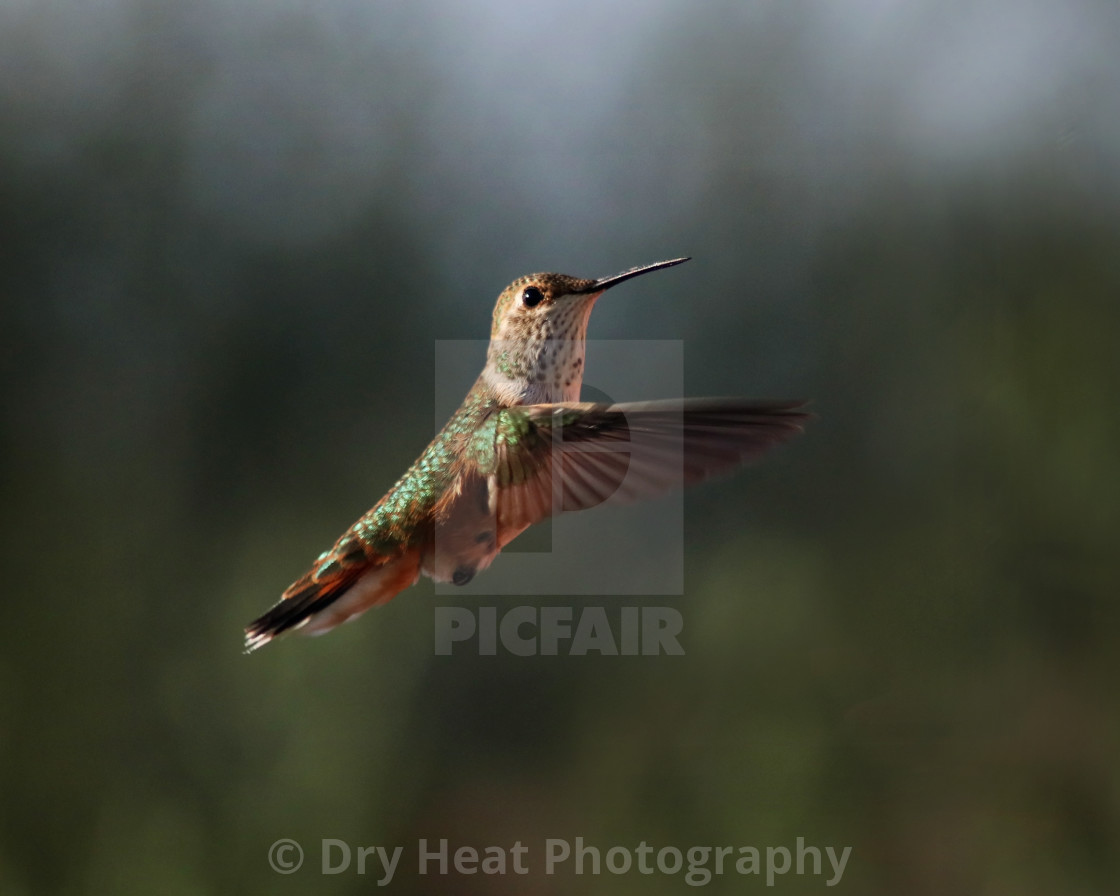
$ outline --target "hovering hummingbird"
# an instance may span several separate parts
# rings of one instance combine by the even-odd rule
[[[695,483],[761,456],[771,447],[799,433],[807,416],[800,401],[750,401],[739,399],[690,399],[613,404],[580,402],[588,320],[596,300],[605,291],[639,275],[681,264],[689,258],[679,258],[633,268],[610,277],[589,280],[555,273],[532,274],[514,281],[497,297],[485,367],[458,410],[391,490],[284,592],[278,604],[246,627],[246,649],[250,652],[290,629],[318,635],[386,601],[417,581],[421,573],[441,582],[465,585],[526,527],[560,512],[587,509],[608,499],[631,500],[660,494],[675,486]]]

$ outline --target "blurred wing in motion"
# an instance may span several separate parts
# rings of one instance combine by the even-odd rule
[[[588,509],[609,499],[624,502],[657,496],[677,487],[692,485],[760,458],[774,446],[799,434],[808,415],[798,401],[753,402],[737,399],[695,399],[614,404],[564,403],[507,408],[497,415],[493,456],[479,466],[489,476],[492,507],[496,516],[499,545],[505,545],[528,526],[558,512]]]

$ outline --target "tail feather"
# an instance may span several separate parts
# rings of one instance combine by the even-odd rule
[[[278,603],[245,628],[245,651],[252,652],[283,633],[297,629],[310,633],[325,631],[373,606],[387,601],[416,580],[419,568],[419,550],[402,547],[389,555],[376,553],[351,529],[327,552],[320,556],[309,571],[285,590]]]
[[[362,573],[362,568],[355,567],[322,581],[315,581],[318,566],[288,588],[277,604],[249,624],[245,630],[245,652],[252,652],[285,632],[305,625],[313,615],[324,610],[340,598],[355,583]]]

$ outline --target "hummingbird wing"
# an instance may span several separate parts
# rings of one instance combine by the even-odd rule
[[[808,415],[799,401],[754,402],[738,399],[693,399],[614,404],[562,403],[510,407],[497,413],[492,454],[475,453],[480,471],[489,475],[491,504],[496,517],[499,543],[502,547],[529,525],[556,513],[589,508],[607,500],[626,502],[657,496],[677,487],[691,485],[757,459],[776,445],[800,433]]]

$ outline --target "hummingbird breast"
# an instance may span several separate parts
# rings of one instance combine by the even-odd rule
[[[579,352],[575,351],[571,343],[551,340],[539,346],[539,355],[533,367],[513,374],[506,373],[500,365],[488,363],[482,374],[483,383],[491,390],[501,405],[506,406],[537,404],[579,400],[582,382],[584,361],[582,352],[583,344],[579,343]]]

